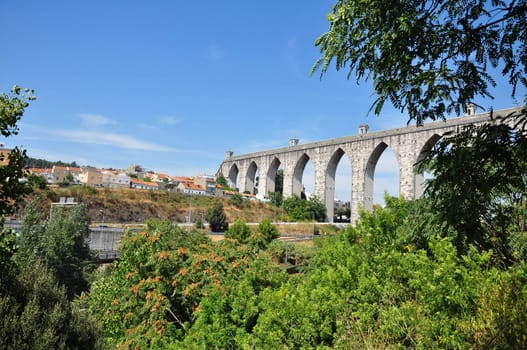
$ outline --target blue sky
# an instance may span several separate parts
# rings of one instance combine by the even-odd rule
[[[356,134],[359,124],[368,123],[371,131],[406,125],[406,117],[387,107],[379,117],[367,114],[373,100],[371,84],[346,80],[346,72],[330,71],[321,81],[318,76],[310,77],[308,72],[320,54],[313,41],[328,29],[326,17],[335,1],[202,1],[198,3],[187,1],[69,1],[1,0],[0,5],[0,38],[3,48],[0,58],[0,91],[7,92],[14,84],[35,89],[38,98],[29,108],[20,123],[21,131],[18,136],[3,141],[7,146],[22,145],[31,157],[65,161],[100,167],[124,168],[131,164],[139,164],[149,170],[177,175],[215,174],[228,149],[240,154],[286,146],[290,137],[297,137],[303,143]],[[377,201],[385,189],[394,194],[398,193],[395,177],[398,172],[394,156],[383,155],[376,171],[375,193]],[[349,164],[340,161],[337,176],[337,197],[347,200],[350,195]],[[487,103],[498,109],[512,106],[512,99],[498,94],[497,100]],[[310,164],[304,174],[307,190],[313,185]]]

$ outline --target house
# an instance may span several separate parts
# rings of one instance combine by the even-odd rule
[[[130,187],[136,189],[156,190],[158,190],[158,184],[155,182],[149,182],[139,179],[135,178],[131,178],[130,181]]]
[[[186,182],[180,182],[177,187],[177,189],[181,192],[188,194],[199,195],[205,195],[207,194],[205,188],[200,185],[195,184],[194,182],[188,181]]]
[[[51,170],[52,178],[52,183],[58,184],[68,182],[71,184],[77,184],[81,183],[81,172],[82,172],[80,167],[58,166],[53,166]]]
[[[88,186],[93,187],[102,187],[103,185],[103,176],[100,170],[94,167],[88,166],[86,166],[81,168],[82,170],[82,174],[80,178],[82,183]]]
[[[106,169],[101,170],[102,176],[102,182],[104,187],[113,188],[129,188],[130,186],[131,177],[125,173],[114,170]]]
[[[216,179],[214,176],[208,175],[199,175],[194,177],[194,183],[201,186],[205,189],[206,193],[210,195],[214,195],[216,188]]]

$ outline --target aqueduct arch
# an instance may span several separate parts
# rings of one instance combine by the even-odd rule
[[[373,178],[377,161],[387,147],[391,148],[396,156],[399,168],[399,183],[400,195],[408,199],[415,199],[422,195],[423,174],[416,174],[415,165],[446,132],[456,132],[464,126],[491,122],[490,113],[479,114],[428,123],[420,126],[411,126],[381,131],[367,132],[368,128],[363,125],[357,135],[304,144],[292,142],[287,147],[235,156],[231,152],[227,152],[227,157],[220,166],[218,173],[227,174],[227,180],[241,189],[254,187],[254,174],[259,171],[258,193],[264,196],[274,191],[277,170],[282,165],[284,172],[284,198],[299,193],[302,189],[302,176],[308,160],[313,162],[315,173],[315,193],[326,205],[329,222],[333,217],[335,182],[335,174],[337,166],[343,156],[347,155],[351,165],[352,173],[351,220],[355,220],[358,216],[360,206],[370,210],[373,206]],[[505,115],[518,111],[520,108],[511,108],[506,110],[494,111],[494,115]],[[240,184],[236,183],[239,174],[246,174],[240,177]]]

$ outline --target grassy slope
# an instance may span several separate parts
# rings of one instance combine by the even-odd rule
[[[217,201],[223,202],[224,208],[230,223],[240,218],[246,222],[259,222],[265,218],[274,219],[275,210],[270,206],[263,203],[246,201],[241,209],[230,204],[230,200],[225,198],[194,196],[179,193],[143,190],[121,189],[98,189],[79,186],[65,188],[49,188],[45,190],[37,190],[25,200],[27,202],[38,196],[39,206],[45,211],[49,211],[52,202],[58,202],[61,197],[73,197],[75,201],[87,203],[90,217],[93,223],[103,221],[102,212],[103,209],[105,223],[142,223],[149,218],[158,218],[178,222],[186,222],[189,210],[192,212],[193,221],[197,216],[201,216]],[[23,203],[18,215],[19,217],[23,211]]]

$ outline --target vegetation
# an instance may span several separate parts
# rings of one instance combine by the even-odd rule
[[[519,85],[527,88],[527,40],[525,22],[527,7],[525,1],[480,1],[460,2],[452,0],[434,1],[415,1],[389,2],[377,0],[338,0],[328,18],[330,26],[328,32],[319,37],[314,44],[320,48],[322,55],[313,68],[312,73],[320,70],[322,77],[334,62],[337,70],[348,69],[348,77],[354,74],[358,81],[371,78],[377,98],[372,107],[376,115],[380,113],[385,102],[389,101],[398,109],[409,114],[409,119],[420,125],[427,119],[436,120],[451,114],[461,115],[467,105],[474,103],[477,98],[492,97],[489,89],[496,85],[489,68],[500,68],[502,76],[507,77],[511,94],[514,99]],[[506,87],[500,86],[502,92]]]
[[[53,272],[41,258],[47,248],[42,239],[43,230],[38,224],[42,215],[30,211],[26,225],[28,235],[20,241],[16,233],[2,226],[0,233],[0,312],[2,323],[0,330],[1,347],[8,349],[100,349],[98,328],[89,314],[80,310],[79,305],[69,302],[66,288],[58,285]],[[8,164],[0,166],[0,215],[4,215],[13,213],[24,195],[28,194],[32,188],[19,180],[23,177],[23,169],[26,156],[25,151],[15,148],[9,155]],[[23,90],[15,86],[10,95],[4,94],[0,96],[0,129],[3,136],[8,137],[18,132],[18,123],[30,101],[35,99],[32,91],[28,89]],[[54,243],[58,245],[67,244],[66,235]]]
[[[211,232],[225,232],[228,228],[228,223],[226,215],[223,208],[223,204],[221,202],[217,202],[205,213],[205,219],[208,221]]]
[[[526,160],[525,110],[505,120],[516,122],[517,129],[498,123],[470,129],[439,141],[419,167],[434,172],[423,198],[415,201],[386,197],[384,206],[361,214],[359,220],[344,232],[316,237],[314,246],[306,249],[275,240],[279,231],[265,218],[253,233],[242,219],[229,227],[222,200],[213,202],[205,216],[214,231],[226,231],[226,239],[214,243],[197,228],[185,231],[169,221],[149,220],[144,230],[128,232],[121,245],[121,259],[96,275],[88,295],[74,297],[86,288],[83,265],[86,252],[82,242],[88,222],[87,207],[79,206],[79,211],[52,212],[47,226],[42,224],[43,214],[36,203],[26,206],[22,240],[9,230],[0,231],[0,303],[2,347],[22,349],[72,348],[245,349],[522,349],[527,348],[527,257]],[[324,54],[318,66],[324,73],[335,58],[338,69],[348,66],[358,77],[371,76],[379,97],[374,106],[377,114],[387,99],[418,123],[461,110],[477,96],[485,96],[492,82],[485,65],[503,65],[514,95],[518,83],[526,85],[525,74],[525,2],[432,2],[400,3],[339,0],[330,16],[331,30],[317,41]],[[0,173],[6,181],[17,180],[1,188],[0,215],[13,212],[16,202],[29,188],[19,183],[22,151]],[[32,94],[21,98],[21,90],[16,87],[11,95],[4,95],[0,101],[3,136],[17,132],[16,124]],[[283,200],[283,208],[292,220],[324,220],[326,213],[319,200],[294,197]],[[149,199],[177,203],[182,198],[154,192],[143,192]],[[93,190],[78,187],[78,199],[93,196]]]
[[[18,180],[23,177],[25,160],[27,159],[26,151],[15,146],[8,155],[0,154],[0,161],[6,161],[5,157],[7,157],[7,164],[0,166],[0,216],[8,215],[14,212],[18,204],[24,196],[30,192],[30,188]],[[29,107],[29,102],[36,99],[33,90],[27,89],[22,89],[15,85],[10,94],[0,94],[0,132],[3,137],[9,137],[18,134],[19,129],[17,124],[23,115],[25,108]]]
[[[38,159],[30,157],[29,156],[26,160],[25,165],[26,168],[51,168],[54,166],[73,167],[77,167],[79,166],[75,161],[70,163],[59,161],[50,161],[42,159]]]
[[[250,234],[246,245],[235,239],[213,242],[198,232],[186,232],[167,222],[150,222],[144,231],[128,236],[123,242],[121,259],[108,273],[97,278],[90,295],[90,309],[102,327],[106,343],[113,347],[131,348],[135,346],[182,349],[201,347],[208,348],[520,348],[526,347],[527,321],[524,306],[527,301],[527,267],[524,260],[507,267],[495,262],[493,250],[479,250],[473,245],[464,254],[457,250],[453,238],[434,234],[443,231],[439,219],[420,235],[405,234],[415,223],[415,213],[427,207],[427,199],[411,202],[395,198],[386,198],[386,207],[362,213],[357,225],[340,234],[322,237],[315,241],[314,254],[300,251],[282,242],[275,242],[257,251],[252,248]],[[288,275],[280,265],[286,262],[305,265],[303,270]],[[236,227],[248,237],[243,222],[236,222],[231,229]],[[418,248],[423,236],[429,237],[425,248]]]
[[[284,200],[283,201],[282,205],[290,217],[291,221],[306,221],[313,220],[317,221],[322,222],[326,220],[326,209],[323,203],[316,197],[312,197],[309,199],[303,199],[295,195],[294,195]]]

